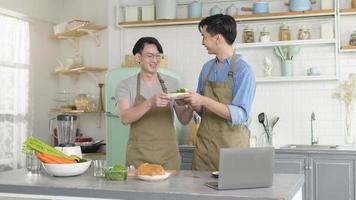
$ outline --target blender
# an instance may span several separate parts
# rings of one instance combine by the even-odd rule
[[[54,121],[56,121],[56,125],[57,135],[53,135],[58,141],[58,146],[54,147],[57,149],[68,155],[68,156],[73,155],[80,156],[78,157],[82,158],[82,154],[80,146],[75,146],[75,142],[77,126],[77,118],[79,118],[75,115],[65,114],[63,114],[59,115],[54,118],[50,119],[50,133],[54,132],[52,130],[54,126]]]

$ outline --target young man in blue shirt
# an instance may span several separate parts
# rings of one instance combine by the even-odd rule
[[[203,19],[199,24],[199,30],[203,38],[202,43],[206,48],[209,54],[214,54],[216,57],[205,63],[200,73],[197,91],[184,96],[184,102],[194,109],[201,116],[202,120],[198,130],[195,149],[193,159],[193,170],[208,170],[213,171],[218,170],[220,148],[237,147],[245,148],[249,147],[249,139],[250,133],[246,126],[253,99],[254,99],[256,86],[254,74],[250,65],[243,60],[240,56],[236,55],[232,46],[237,34],[236,22],[231,16],[227,15],[218,14]],[[183,103],[178,101],[177,103]]]

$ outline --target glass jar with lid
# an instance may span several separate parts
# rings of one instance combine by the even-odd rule
[[[252,28],[248,25],[246,25],[243,31],[243,42],[246,43],[253,43],[254,41],[254,32]]]
[[[302,26],[301,26],[298,32],[298,40],[306,40],[311,38],[311,35],[309,29],[307,29],[304,25]]]
[[[280,26],[279,33],[279,40],[282,41],[291,40],[291,36],[289,26],[285,24],[283,24]]]
[[[87,110],[89,110],[90,100],[88,94],[81,94],[77,95],[74,101],[75,106],[77,110],[89,111]]]
[[[351,35],[350,34],[350,39],[349,44],[353,46],[356,46],[356,31],[355,29]]]
[[[264,27],[260,33],[260,42],[269,42],[270,40],[270,33],[266,27]]]

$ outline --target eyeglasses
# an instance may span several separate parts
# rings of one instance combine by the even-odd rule
[[[160,60],[164,57],[163,56],[162,54],[153,54],[149,53],[147,54],[143,54],[143,58],[144,56],[145,58],[150,60],[154,60],[155,57],[156,60]]]

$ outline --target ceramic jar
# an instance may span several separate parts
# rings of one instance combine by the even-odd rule
[[[270,40],[270,33],[265,26],[262,31],[260,33],[260,42],[269,42]]]
[[[238,8],[232,4],[230,6],[226,8],[226,14],[232,16],[234,16],[238,14]]]
[[[298,32],[298,40],[306,40],[311,38],[311,35],[309,29],[308,30],[305,26],[301,26],[301,27]]]
[[[193,1],[195,2],[190,3],[188,7],[188,14],[189,18],[197,18],[202,16],[202,4],[198,1]]]
[[[289,11],[301,11],[312,10],[312,4],[311,0],[289,0]]]
[[[156,19],[175,19],[176,17],[176,0],[154,0],[156,15]]]
[[[254,41],[254,33],[252,28],[248,25],[244,28],[243,33],[243,42],[246,43],[253,43]]]
[[[289,26],[285,24],[283,24],[280,26],[279,33],[279,40],[282,41],[291,40],[291,36]]]
[[[210,9],[210,15],[222,14],[222,9],[216,5]]]
[[[253,13],[258,14],[270,13],[269,12],[269,3],[267,2],[257,2],[253,3]]]
[[[350,39],[349,44],[353,46],[356,46],[356,30],[354,30],[350,37]]]

